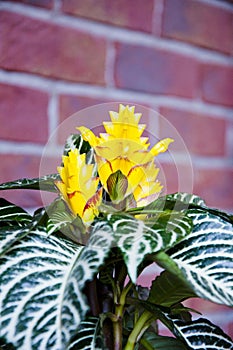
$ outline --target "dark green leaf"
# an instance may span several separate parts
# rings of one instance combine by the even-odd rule
[[[183,341],[185,341],[187,345],[190,349],[201,350],[211,350],[209,349],[220,350],[233,349],[233,343],[229,336],[224,333],[219,327],[213,324],[209,321],[205,319],[201,318],[200,319],[193,321],[188,322],[184,322],[179,319],[171,319],[173,326],[173,331],[175,335]]]
[[[35,230],[12,246],[1,260],[1,285],[0,302],[1,314],[0,318],[1,328],[1,335],[5,338],[7,342],[11,342],[17,349],[38,350],[50,349],[55,350],[64,348],[66,343],[69,342],[71,335],[69,328],[64,327],[62,319],[68,319],[71,323],[79,322],[80,318],[78,312],[75,308],[69,309],[71,300],[67,300],[63,294],[67,279],[73,266],[72,261],[77,258],[82,248],[67,241],[56,237],[48,237],[46,232],[41,227],[40,230]],[[74,293],[72,298],[76,299],[80,296]],[[65,310],[61,308],[65,302],[67,306]]]
[[[176,350],[185,350],[189,349],[181,340],[174,338],[166,336],[161,336],[151,332],[146,332],[140,342],[143,346],[143,344],[147,345],[146,349],[167,350],[171,350],[169,349]],[[148,348],[150,344],[151,348]]]
[[[170,230],[165,230],[164,226],[157,224],[152,227],[147,226],[142,220],[138,220],[131,216],[123,214],[109,214],[106,218],[98,219],[104,223],[107,222],[111,227],[113,233],[116,246],[120,248],[131,279],[135,284],[137,276],[137,269],[147,255],[154,253],[172,246],[184,237],[190,230],[189,219],[185,221],[184,229],[179,223],[180,227],[179,231],[174,229],[173,225],[170,226]]]
[[[77,243],[83,243],[84,236],[86,230],[82,221],[80,217],[74,215],[68,207],[65,201],[58,197],[51,205],[46,208],[46,212],[48,217],[46,224],[48,234],[51,234],[55,232],[59,231],[67,237]]]
[[[196,195],[187,193],[178,192],[174,194],[170,194],[166,196],[166,200],[172,200],[170,201],[176,200],[180,202],[182,202],[189,205],[193,204],[198,206],[205,207],[206,207],[206,205],[203,199]]]
[[[13,204],[14,203],[9,202],[3,198],[0,198],[0,225],[2,224],[6,225],[13,224],[17,225],[22,226],[31,222],[32,218],[25,210],[20,207]]]
[[[89,317],[82,321],[81,323],[77,330],[77,335],[73,338],[71,343],[68,347],[67,350],[98,350],[98,349],[102,350],[103,348],[99,348],[99,343],[101,343],[100,329],[99,318],[93,317]]]
[[[165,271],[153,281],[149,297],[149,302],[169,307],[186,299],[192,297],[196,297],[196,295],[189,286],[184,283],[183,281],[173,274],[172,274],[167,271]]]
[[[26,178],[20,179],[13,181],[0,184],[0,190],[21,189],[26,189],[39,190],[53,192],[57,192],[57,189],[54,184],[55,181],[60,180],[60,178],[59,174],[50,174],[52,175],[42,176],[44,177],[30,179]]]
[[[192,233],[190,234],[168,251],[167,253],[178,266],[184,277],[198,296],[205,298],[217,303],[229,305],[233,305],[233,228],[232,224],[217,216],[203,210],[192,209],[188,211],[188,215],[193,221],[194,227]]]
[[[64,291],[64,294],[62,306],[62,324],[65,330],[69,330],[70,334],[74,335],[77,327],[84,318],[88,310],[88,306],[86,301],[86,297],[81,293],[87,281],[92,280],[99,270],[100,267],[108,256],[112,246],[113,240],[111,228],[108,224],[96,221],[93,225],[89,242],[83,249],[77,259],[73,263],[72,271],[69,274]],[[69,318],[66,316],[70,313],[72,313]],[[73,315],[76,317],[71,317]]]

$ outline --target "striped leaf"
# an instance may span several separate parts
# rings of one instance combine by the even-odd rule
[[[205,298],[217,303],[229,305],[233,305],[233,227],[231,223],[222,219],[221,217],[217,216],[203,210],[192,209],[188,211],[188,215],[193,221],[194,227],[192,232],[179,243],[172,248],[167,252],[170,256],[177,264],[192,288],[198,296]]]
[[[81,248],[74,245],[67,241],[59,239],[55,237],[47,237],[47,233],[42,230],[34,232],[15,244],[1,260],[1,287],[0,308],[2,312],[0,320],[1,324],[1,334],[9,342],[13,343],[17,349],[62,349],[64,343],[69,341],[69,332],[62,327],[61,319],[68,315],[62,314],[62,305],[63,293],[66,281],[72,268],[72,262],[76,259],[80,252]]]
[[[30,229],[29,231],[28,227],[22,226],[24,227],[17,226],[13,225],[15,226],[6,226],[0,227],[0,256],[1,256],[6,253],[7,250],[17,241],[21,239],[25,236],[30,233]]]
[[[32,218],[26,211],[19,207],[9,202],[2,198],[0,200],[0,255],[4,254],[14,242],[20,239],[24,236],[30,232],[29,226],[30,226],[32,222]]]
[[[99,318],[93,317],[88,317],[88,318],[81,322],[79,327],[76,332],[77,334],[74,338],[69,346],[68,346],[67,350],[101,350],[104,348],[98,348],[99,344],[97,343],[101,343],[100,331]]]
[[[170,194],[166,196],[166,199],[169,200],[176,200],[182,202],[186,204],[194,204],[199,206],[206,207],[206,205],[203,199],[196,195],[187,193],[179,192],[178,192],[174,194]]]
[[[86,298],[82,291],[87,281],[92,279],[108,254],[112,243],[110,228],[105,225],[103,229],[97,224],[93,230],[88,246],[81,247],[63,239],[52,236],[47,237],[47,232],[42,228],[31,233],[12,246],[1,260],[1,290],[0,307],[2,312],[0,320],[1,324],[1,335],[20,350],[42,350],[46,349],[57,350],[65,349],[76,331],[78,326],[85,316],[88,309]]]
[[[79,153],[81,154],[85,153],[86,155],[86,163],[88,164],[95,163],[95,162],[94,155],[94,149],[90,146],[89,142],[85,141],[82,136],[81,134],[71,134],[67,139],[65,145],[63,153],[64,155],[68,155],[69,151],[71,150],[78,149]],[[97,173],[97,165],[95,164],[95,170]]]
[[[68,155],[69,151],[77,148],[79,151],[79,153],[85,153],[87,154],[91,149],[91,148],[90,144],[86,141],[84,141],[82,136],[79,134],[71,134],[67,139],[65,145],[63,153],[64,155]]]
[[[233,349],[233,343],[229,336],[224,333],[219,327],[213,324],[209,321],[205,319],[201,318],[200,319],[188,322],[184,322],[179,319],[172,319],[173,327],[173,331],[176,336],[182,340],[186,342],[187,346],[191,349],[200,350],[209,350],[207,349],[222,350]]]
[[[116,246],[118,246],[123,254],[124,260],[130,277],[135,284],[137,277],[137,268],[148,254],[154,253],[172,246],[185,236],[186,234],[190,232],[191,228],[190,220],[182,214],[179,221],[177,217],[177,222],[170,225],[167,224],[165,229],[164,221],[160,224],[158,220],[153,225],[150,221],[150,226],[145,225],[143,221],[133,218],[132,216],[126,215],[109,214],[107,217],[107,221],[112,228],[113,233]]]
[[[40,190],[52,192],[57,192],[57,190],[54,184],[54,181],[61,179],[60,178],[59,174],[50,174],[52,175],[47,175],[39,178],[35,178],[31,179],[26,178],[20,179],[13,181],[0,184],[0,190],[21,189],[27,189]]]
[[[88,309],[86,303],[86,299],[81,292],[87,281],[90,281],[98,271],[100,266],[103,264],[104,260],[108,255],[112,246],[113,240],[111,229],[111,227],[105,223],[96,222],[93,227],[90,239],[87,245],[83,249],[73,267],[66,284],[64,291],[64,296],[62,306],[62,323],[64,328],[69,330],[72,335],[76,332],[77,327],[83,319]],[[68,317],[69,313],[71,317]]]
[[[0,198],[0,223],[4,222],[6,225],[15,224],[22,226],[29,223],[31,221],[32,217],[25,210],[20,207],[15,205],[10,202],[9,202],[3,198]]]
[[[160,206],[164,209],[169,208],[167,209],[185,210],[189,208],[192,209],[203,209],[214,215],[221,217],[222,219],[231,222],[229,223],[233,223],[233,216],[226,213],[218,209],[212,208],[207,207],[203,199],[195,195],[187,193],[174,193],[176,194],[171,194],[164,197],[160,198],[157,200]]]
[[[65,202],[61,198],[57,198],[56,200],[51,203],[49,207],[46,208],[47,218],[46,225],[47,231],[49,235],[55,232],[60,231],[67,237],[77,243],[82,243],[83,239],[83,233],[85,233],[85,228],[83,223],[80,217],[75,215],[70,211]]]

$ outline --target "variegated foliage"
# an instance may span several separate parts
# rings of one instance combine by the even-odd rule
[[[184,275],[190,285],[197,295],[215,302],[233,306],[233,227],[231,223],[206,211],[198,209],[189,209],[188,216],[192,219],[194,226],[192,232],[173,248],[167,252],[176,263]]]
[[[182,214],[175,213],[173,214],[169,213],[168,217],[161,217],[157,219],[157,222],[153,222],[149,221],[147,226],[142,220],[138,220],[131,216],[123,214],[111,214],[99,221],[100,226],[106,223],[109,224],[113,233],[114,241],[115,245],[121,250],[130,277],[134,283],[136,283],[137,273],[137,269],[147,255],[169,248],[175,244],[191,231],[192,226],[190,220]]]
[[[134,284],[141,270],[159,257],[160,253],[165,254],[169,271],[165,272],[153,282],[148,301],[143,302],[155,309],[158,316],[170,329],[179,340],[163,338],[146,333],[141,341],[158,348],[183,346],[197,350],[201,339],[203,348],[230,349],[232,344],[229,338],[215,326],[203,319],[185,322],[172,316],[175,311],[179,312],[179,307],[174,309],[174,305],[179,304],[185,299],[196,295],[223,304],[232,305],[233,285],[233,231],[230,217],[209,209],[197,198],[177,194],[168,198],[163,211],[154,204],[150,208],[150,216],[143,221],[136,217],[122,213],[102,214],[95,221],[92,226],[88,243],[82,247],[76,239],[82,229],[79,220],[66,211],[64,202],[57,200],[46,211],[40,210],[32,217],[20,208],[5,201],[1,201],[0,218],[1,266],[1,294],[0,298],[1,316],[1,336],[19,350],[44,349],[60,350],[67,349],[99,349],[104,348],[100,340],[101,328],[100,318],[88,318],[89,302],[84,290],[88,281],[93,281],[100,272],[103,277],[105,270],[111,286],[113,276],[108,273],[110,265],[104,266],[104,260],[114,258],[115,250],[117,246],[117,259],[123,259],[130,277]],[[181,205],[181,211],[173,211],[170,204],[178,200]],[[211,332],[211,336],[207,336],[205,329]],[[193,209],[187,209],[187,204],[191,205]]]
[[[60,237],[48,236],[44,228],[39,227],[11,245],[1,260],[1,288],[0,307],[2,311],[1,316],[1,336],[15,345],[17,349],[41,349],[64,349],[75,333],[77,328],[85,316],[89,308],[83,289],[87,281],[91,280],[98,271],[109,251],[111,246],[111,236],[108,230],[94,229],[88,245],[84,247],[73,243]]]

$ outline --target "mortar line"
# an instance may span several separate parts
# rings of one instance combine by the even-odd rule
[[[119,100],[137,101],[137,103],[142,103],[159,106],[160,107],[169,107],[191,112],[199,113],[210,116],[230,119],[233,120],[233,108],[217,104],[213,104],[202,101],[198,98],[194,99],[190,99],[182,97],[163,95],[153,95],[152,93],[148,93],[130,90],[119,89],[112,87],[103,87],[57,80],[52,81],[48,78],[44,78],[23,73],[0,71],[0,82],[12,85],[22,86],[28,88],[45,91],[49,93],[53,90],[55,94],[63,94],[78,95],[96,98],[101,98]]]
[[[35,19],[46,20],[52,23],[62,25],[65,27],[77,29],[87,33],[114,41],[130,44],[139,45],[156,49],[160,49],[193,57],[203,62],[207,62],[218,63],[233,66],[232,57],[226,54],[219,52],[198,47],[191,44],[179,41],[165,38],[157,38],[150,33],[145,33],[124,28],[115,27],[110,25],[91,21],[83,18],[78,18],[65,14],[55,13],[52,11],[43,9],[35,8],[29,5],[12,3],[12,2],[7,1],[0,4],[0,9],[28,16]]]

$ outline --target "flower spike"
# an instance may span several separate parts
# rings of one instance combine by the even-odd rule
[[[99,177],[104,188],[108,193],[112,201],[116,202],[125,198],[130,195],[133,195],[137,206],[145,205],[157,198],[163,186],[156,180],[159,171],[154,162],[154,157],[167,150],[169,145],[173,140],[169,138],[160,141],[149,150],[150,145],[147,137],[142,136],[144,130],[146,126],[145,124],[139,124],[141,113],[135,113],[135,106],[130,107],[120,104],[119,108],[119,112],[109,111],[111,121],[103,123],[106,133],[100,133],[99,137],[95,136],[92,131],[83,126],[78,128],[84,140],[88,142],[94,148]],[[115,194],[117,189],[116,179],[121,182],[119,195]]]
[[[102,197],[102,187],[98,191],[99,179],[93,175],[94,169],[94,164],[86,164],[86,154],[80,154],[78,149],[70,150],[68,155],[63,157],[63,166],[57,168],[61,178],[61,181],[57,181],[56,185],[60,192],[63,198],[68,204],[75,215],[79,215],[85,224],[88,225],[93,221],[94,217],[98,215],[98,206],[100,205]]]

